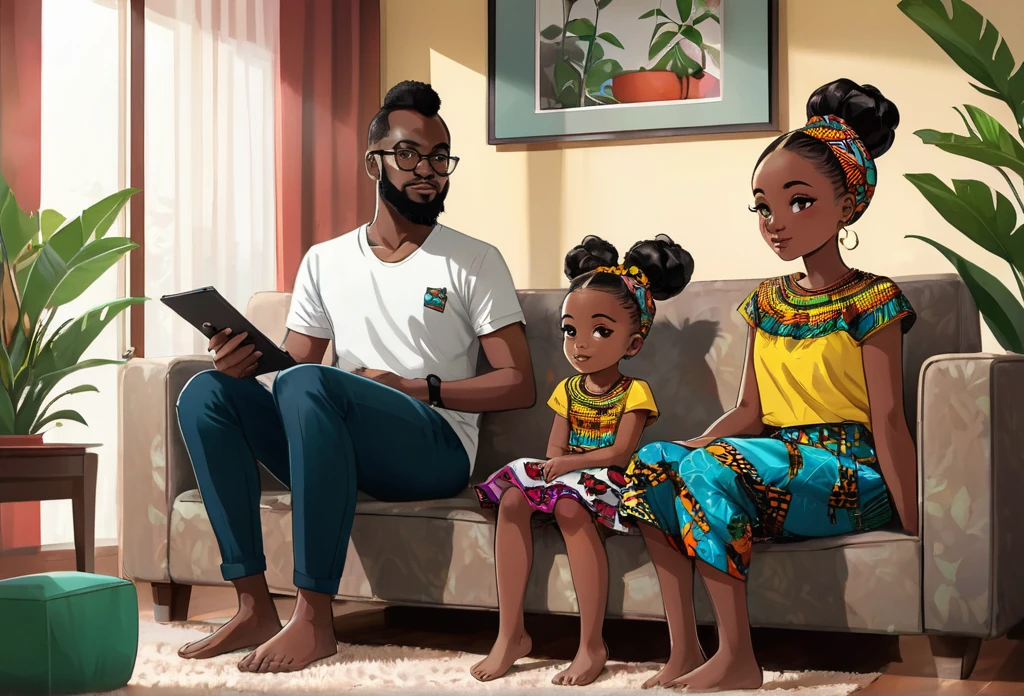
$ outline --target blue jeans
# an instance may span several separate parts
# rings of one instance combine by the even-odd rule
[[[394,389],[331,367],[303,364],[282,372],[276,378],[273,394],[254,379],[237,379],[212,370],[198,374],[186,385],[177,402],[178,420],[220,550],[223,578],[228,581],[266,571],[259,510],[260,488],[257,460],[292,491],[294,583],[297,588],[335,595],[340,584],[359,490],[381,501],[400,502],[454,497],[468,486],[469,464],[467,453],[451,426],[432,408]]]

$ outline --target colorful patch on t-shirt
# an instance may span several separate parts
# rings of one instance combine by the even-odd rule
[[[439,312],[443,312],[446,305],[447,297],[447,292],[446,288],[427,288],[424,298],[424,306]]]

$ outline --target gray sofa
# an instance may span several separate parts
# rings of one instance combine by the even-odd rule
[[[957,275],[896,278],[920,315],[905,344],[906,412],[919,444],[921,538],[885,531],[795,543],[757,546],[749,581],[750,617],[754,626],[896,634],[930,634],[941,676],[967,677],[983,639],[1001,636],[1024,618],[1024,593],[1019,592],[1024,556],[1024,518],[1017,508],[1024,497],[1024,471],[1019,438],[1024,419],[1024,357],[980,353],[979,315]],[[221,585],[220,556],[175,419],[175,400],[189,377],[212,366],[207,356],[130,360],[123,375],[124,572],[130,577],[152,583],[158,619],[185,619],[190,585]],[[493,561],[494,513],[480,509],[470,490],[451,500],[396,504],[365,499],[359,502],[339,597],[360,601],[486,609],[497,607]],[[624,369],[651,382],[663,416],[645,435],[644,441],[697,436],[734,402],[739,386],[747,327],[735,309],[758,281],[695,282],[679,297],[661,305],[648,345]],[[475,482],[515,457],[543,455],[552,417],[544,402],[556,383],[572,371],[561,354],[558,315],[563,290],[521,291],[539,396],[533,409],[484,415]],[[664,617],[658,581],[639,536],[614,536],[607,543],[611,575],[608,616],[658,620]],[[577,609],[564,547],[556,526],[542,525],[537,528],[535,563],[526,600],[527,611],[572,614]],[[274,593],[293,594],[290,495],[263,471],[262,519],[270,585]],[[281,340],[289,294],[260,292],[248,305],[249,318],[273,339]],[[714,620],[703,587],[698,583],[696,601],[699,621]]]

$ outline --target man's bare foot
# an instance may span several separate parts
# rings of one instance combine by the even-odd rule
[[[275,636],[240,661],[238,667],[242,672],[289,672],[301,670],[313,662],[337,654],[337,642],[334,632],[330,595],[299,590],[297,602],[292,616],[287,625]]]
[[[695,670],[706,662],[703,656],[699,651],[695,654],[685,654],[680,659],[672,655],[662,669],[654,676],[646,681],[641,688],[646,689],[663,686]]]
[[[493,680],[502,677],[518,659],[526,657],[532,649],[532,639],[526,631],[522,630],[516,640],[507,640],[499,636],[487,657],[473,666],[471,670],[472,676],[478,680],[484,682]]]
[[[239,607],[235,616],[211,635],[186,645],[179,649],[178,656],[188,659],[204,659],[244,649],[253,648],[274,637],[281,629],[281,624],[273,601],[262,575],[244,578],[235,583],[239,596]]]
[[[761,688],[763,681],[763,674],[752,651],[737,655],[719,649],[706,663],[689,673],[666,684],[670,687],[686,685],[700,691],[719,691]]]
[[[578,686],[585,686],[596,680],[603,670],[608,658],[608,647],[602,640],[602,645],[596,648],[587,647],[581,644],[577,654],[569,667],[553,677],[552,683],[557,685]]]

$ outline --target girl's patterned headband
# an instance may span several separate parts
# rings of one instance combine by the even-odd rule
[[[812,117],[804,127],[799,130],[825,143],[837,158],[845,173],[847,190],[855,195],[855,216],[860,216],[869,204],[875,190],[877,175],[876,167],[870,154],[857,134],[843,119],[833,115]]]
[[[640,309],[639,331],[642,337],[646,338],[653,323],[655,312],[655,305],[654,300],[649,290],[649,282],[645,274],[636,266],[626,267],[622,265],[612,267],[599,267],[592,272],[597,273],[607,273],[619,276],[630,290],[637,301]]]

